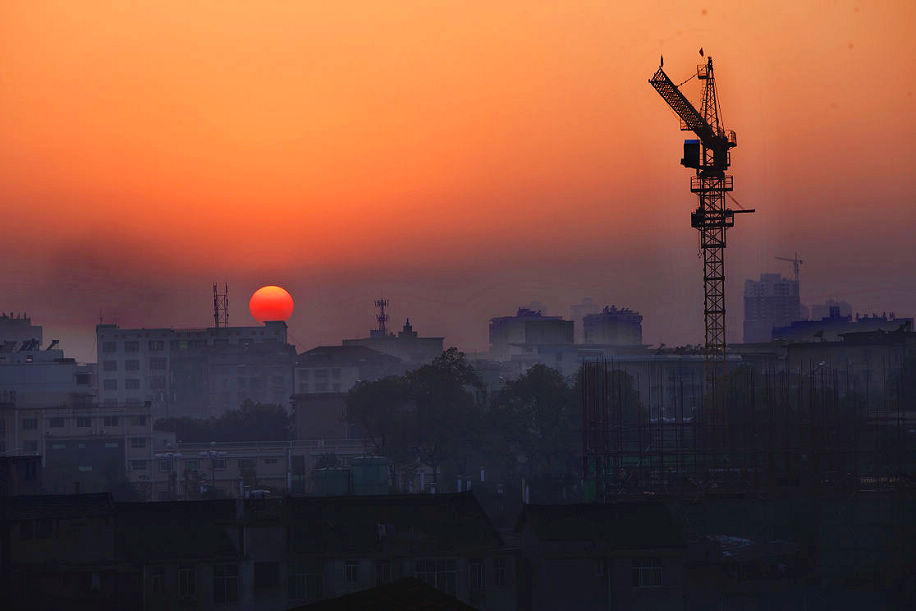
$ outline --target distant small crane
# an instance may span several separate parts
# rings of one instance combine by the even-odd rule
[[[789,258],[776,256],[774,259],[788,262],[793,263],[794,271],[794,281],[797,287],[799,286],[799,266],[805,262],[801,258],[800,260],[796,251],[793,258]]]

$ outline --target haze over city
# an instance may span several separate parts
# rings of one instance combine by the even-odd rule
[[[95,325],[100,318],[128,327],[207,326],[211,282],[229,282],[232,323],[251,324],[244,303],[257,286],[279,283],[297,299],[289,337],[301,349],[363,334],[373,325],[372,297],[389,295],[393,324],[409,316],[419,330],[470,351],[486,349],[486,320],[535,299],[560,316],[583,297],[634,307],[643,314],[646,343],[702,343],[702,293],[696,234],[687,221],[696,201],[687,189],[690,172],[678,166],[682,136],[646,81],[664,53],[666,71],[679,81],[694,73],[700,45],[716,59],[726,128],[737,130],[739,145],[733,156],[736,199],[757,212],[728,233],[728,339],[740,340],[742,281],[768,270],[788,275],[791,267],[772,258],[803,254],[802,302],[844,298],[860,312],[916,312],[913,167],[916,124],[913,107],[916,6],[906,2],[754,3],[653,4],[355,2],[340,6],[315,3],[161,2],[114,6],[93,2],[4,3],[0,10],[0,202],[10,231],[0,247],[4,310],[27,312],[80,360],[95,360]]]

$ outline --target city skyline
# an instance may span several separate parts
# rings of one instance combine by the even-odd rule
[[[731,233],[726,255],[729,341],[741,339],[742,282],[763,272],[790,273],[774,256],[803,254],[802,302],[844,297],[864,312],[912,314],[916,307],[913,271],[916,184],[911,176],[916,119],[909,113],[916,76],[904,68],[916,45],[905,29],[916,13],[909,3],[839,4],[829,11],[797,3],[636,7],[499,5],[486,7],[413,4],[332,6],[163,3],[113,10],[94,5],[11,3],[0,9],[5,35],[0,42],[0,201],[8,222],[41,246],[8,239],[0,248],[6,311],[26,311],[71,353],[90,361],[97,318],[129,326],[207,327],[211,282],[230,283],[232,324],[250,324],[243,303],[262,284],[285,285],[297,300],[289,335],[301,349],[363,335],[372,327],[372,298],[389,296],[395,326],[409,316],[420,332],[446,336],[446,343],[469,351],[486,349],[486,320],[537,299],[558,315],[587,295],[597,302],[630,306],[644,314],[646,343],[701,343],[702,287],[695,232],[687,223],[695,201],[687,187],[690,173],[678,165],[682,137],[646,83],[662,54],[673,79],[691,76],[701,46],[716,59],[726,126],[739,134],[734,158],[735,198],[759,212]]]

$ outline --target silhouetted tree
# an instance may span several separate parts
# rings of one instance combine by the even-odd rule
[[[409,390],[409,396],[414,406],[413,415],[413,434],[416,452],[421,461],[432,468],[436,483],[439,469],[446,461],[450,462],[457,472],[467,473],[469,468],[468,461],[475,452],[483,423],[483,411],[476,399],[476,392],[482,388],[481,380],[471,365],[467,362],[463,353],[452,347],[445,351],[430,364],[409,372],[405,377]]]
[[[562,487],[574,479],[581,449],[581,415],[574,391],[560,372],[539,363],[515,380],[509,381],[503,389],[494,395],[489,414],[490,445],[494,455],[502,464],[505,471],[539,484],[539,489],[550,496],[558,484]]]

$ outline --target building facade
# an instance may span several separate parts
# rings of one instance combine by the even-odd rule
[[[771,342],[773,328],[784,327],[801,318],[801,306],[799,298],[799,288],[796,281],[784,278],[779,274],[766,274],[761,274],[759,281],[749,279],[745,281],[744,302],[744,333],[743,338],[745,343]]]
[[[574,341],[574,322],[565,320],[558,316],[545,316],[541,312],[520,307],[515,315],[492,318],[489,323],[490,359],[505,361],[510,359],[512,355],[522,352],[527,348],[543,345],[572,345]]]
[[[583,343],[588,344],[611,345],[642,345],[642,322],[643,318],[639,313],[627,308],[619,309],[615,306],[605,306],[601,312],[584,316],[583,321]]]
[[[285,322],[267,322],[263,326],[196,329],[122,329],[112,324],[97,325],[99,400],[104,404],[150,404],[154,419],[173,417],[213,418],[238,407],[245,401],[286,404],[293,391],[293,369],[296,356],[294,347],[287,344],[287,330]]]

